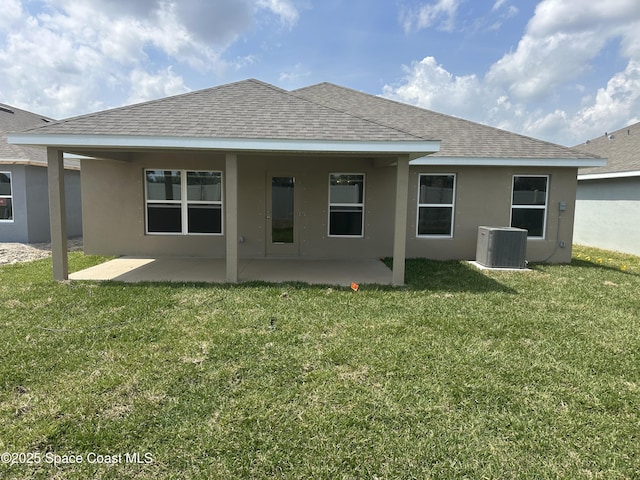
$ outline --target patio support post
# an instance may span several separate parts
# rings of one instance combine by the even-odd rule
[[[405,277],[406,234],[407,227],[409,168],[409,156],[404,155],[398,157],[396,172],[395,222],[394,227],[393,261],[392,270],[392,285],[396,286],[400,286],[404,285]]]
[[[64,163],[62,150],[47,147],[48,177],[49,203],[51,244],[53,268],[53,279],[59,281],[68,280],[68,262],[66,221]]]
[[[226,281],[230,283],[238,283],[238,179],[237,156],[235,153],[227,153],[225,163],[225,193],[226,229],[225,233],[226,239]]]

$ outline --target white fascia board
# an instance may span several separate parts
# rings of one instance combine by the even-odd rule
[[[579,174],[577,177],[578,181],[585,180],[613,179],[617,178],[621,178],[640,177],[640,171],[627,171],[623,172],[613,172],[597,174]]]
[[[269,139],[178,137],[87,135],[57,135],[13,134],[8,136],[9,143],[22,145],[73,148],[178,149],[193,149],[235,151],[311,152],[338,153],[373,153],[406,154],[416,157],[438,152],[440,147],[440,141],[419,140],[415,141],[371,141],[307,140]]]
[[[479,157],[457,157],[429,156],[416,159],[411,161],[409,165],[442,166],[507,166],[530,167],[593,167],[606,165],[606,159],[581,159],[559,158],[501,158]]]

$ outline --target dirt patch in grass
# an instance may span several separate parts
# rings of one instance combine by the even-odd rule
[[[5,264],[13,264],[23,262],[27,262],[47,258],[51,256],[51,243],[45,243],[28,244],[20,243],[9,243],[5,242],[0,244],[0,265]],[[83,251],[83,240],[80,236],[79,238],[68,239],[68,248],[70,252]]]

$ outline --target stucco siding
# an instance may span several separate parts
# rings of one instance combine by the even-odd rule
[[[362,159],[304,158],[284,158],[240,155],[238,159],[240,184],[238,234],[241,239],[238,252],[241,257],[261,257],[266,255],[266,220],[267,177],[269,173],[294,176],[297,202],[295,220],[297,232],[298,250],[296,254],[318,258],[333,257],[374,257],[389,254],[392,244],[393,184],[388,181],[396,174],[392,167],[376,168],[371,160]],[[82,180],[85,252],[90,253],[112,255],[178,255],[223,257],[225,253],[224,235],[150,235],[145,233],[144,169],[218,170],[224,172],[224,156],[194,153],[180,156],[163,154],[139,154],[133,162],[120,162],[100,160],[82,160]],[[364,173],[366,178],[365,195],[365,222],[363,238],[328,238],[328,181],[330,173]],[[223,218],[228,214],[223,205]]]
[[[396,168],[392,166],[380,166],[371,159],[352,157],[267,156],[238,154],[239,195],[238,229],[240,257],[262,257],[269,254],[267,224],[269,174],[295,177],[295,249],[290,254],[313,258],[374,258],[392,255]],[[437,259],[474,259],[478,225],[504,226],[509,224],[512,175],[517,174],[537,174],[550,176],[546,239],[529,241],[528,260],[570,261],[576,169],[528,169],[466,167],[448,168],[420,166],[410,168],[407,233],[407,257],[425,257]],[[144,169],[220,170],[224,174],[225,160],[222,154],[177,151],[173,153],[139,153],[130,161],[82,160],[82,181],[85,252],[92,254],[119,255],[171,255],[225,257],[225,235],[150,235],[145,233],[145,208]],[[418,174],[427,173],[456,173],[455,225],[453,238],[416,238]],[[329,173],[357,173],[365,175],[364,211],[364,229],[362,238],[332,237],[328,235]],[[560,201],[568,204],[558,223]],[[560,240],[566,241],[566,248],[557,247]],[[223,217],[229,214],[223,204]]]
[[[26,179],[28,187],[26,190],[26,205],[28,217],[28,238],[30,242],[48,242],[50,238],[49,207],[47,173],[47,169],[43,167],[26,166]]]
[[[514,175],[549,175],[549,193],[547,207],[546,230],[544,239],[529,239],[527,245],[527,261],[569,262],[571,258],[571,243],[573,224],[576,172],[576,168],[550,168],[480,167],[412,167],[410,172],[409,209],[407,244],[407,257],[424,257],[443,260],[450,259],[475,259],[478,227],[482,225],[487,226],[510,226],[512,184]],[[417,236],[417,211],[418,177],[420,173],[455,174],[457,182],[455,204],[454,230],[452,238],[426,238]],[[559,212],[559,202],[566,203],[566,210]],[[565,247],[560,247],[560,242],[564,242]]]
[[[200,154],[179,155],[170,153],[161,155],[139,154],[135,161],[123,162],[104,160],[82,160],[81,165],[84,250],[89,254],[120,255],[171,255],[224,257],[224,237],[204,235],[185,236],[175,235],[145,235],[145,213],[144,170],[148,168],[169,170],[179,168],[207,170],[223,170],[224,160],[221,156],[213,157]]]
[[[620,179],[580,181],[578,185],[576,206],[574,243],[640,255],[640,178],[622,178]]]
[[[66,207],[67,233],[68,237],[74,237],[81,236],[83,231],[82,224],[81,191],[81,184],[80,171],[69,169],[65,171],[65,191]]]
[[[0,242],[38,243],[50,241],[49,205],[48,192],[47,170],[45,167],[29,165],[0,165],[0,171],[8,171],[12,172],[13,208],[14,222],[0,222]],[[67,232],[69,237],[82,235],[82,229],[80,181],[80,173],[76,170],[65,170],[66,209],[67,213]]]

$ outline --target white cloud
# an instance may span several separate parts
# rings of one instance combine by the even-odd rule
[[[159,98],[188,92],[189,90],[184,83],[184,79],[180,76],[174,74],[171,67],[165,69],[154,74],[148,72],[144,70],[136,69],[130,73],[130,78],[131,88],[126,103],[129,104],[141,102],[151,99]]]
[[[461,0],[438,0],[434,3],[429,3],[422,5],[417,8],[404,10],[401,14],[401,21],[406,32],[416,31],[424,28],[428,28],[437,24],[438,29],[446,31],[453,31],[455,24],[455,16]]]
[[[298,63],[292,68],[286,72],[281,72],[279,75],[279,80],[289,86],[290,89],[292,85],[297,87],[302,79],[308,78],[312,73],[300,63]]]
[[[593,103],[580,110],[571,123],[571,132],[595,132],[601,130],[615,130],[624,124],[637,119],[640,111],[640,60],[631,60],[623,72],[619,72],[610,79],[605,87],[598,89]]]
[[[500,9],[508,0],[496,0],[492,8],[493,11],[496,11]]]
[[[3,101],[33,111],[59,118],[117,105],[132,99],[145,100],[187,89],[181,72],[190,69],[201,74],[221,75],[231,63],[222,57],[225,51],[239,36],[257,25],[257,15],[273,15],[289,27],[298,21],[298,12],[291,0],[45,0],[40,3],[30,3],[26,0],[4,0],[0,20],[0,91]]]
[[[427,57],[419,62],[415,62],[409,67],[404,67],[406,75],[403,84],[397,87],[385,86],[383,90],[384,96],[417,105],[425,108],[442,111],[446,110],[450,114],[468,117],[475,112],[469,111],[469,107],[474,108],[477,104],[477,98],[487,98],[482,89],[484,88],[480,81],[475,75],[463,76],[454,76],[441,65],[437,63],[434,57]]]
[[[489,27],[489,30],[497,31],[501,28],[505,21],[516,16],[519,12],[518,8],[512,5],[508,5],[507,2],[509,0],[498,0],[493,6],[490,13],[491,23]],[[498,14],[503,8],[506,7],[502,13]]]
[[[614,0],[610,2],[579,2],[575,0],[544,0],[537,6],[535,14],[528,24],[526,33],[520,41],[516,50],[507,54],[491,67],[487,75],[488,82],[507,86],[514,96],[525,101],[540,98],[552,92],[554,88],[561,84],[574,79],[590,67],[590,62],[610,40],[621,37],[630,51],[638,48],[637,32],[640,28],[640,3],[635,0]]]
[[[291,26],[297,22],[299,17],[299,13],[295,6],[288,0],[258,0],[258,5],[263,8],[267,8],[280,17],[281,21],[286,25]]]
[[[0,32],[8,30],[12,24],[22,16],[22,8],[21,4],[19,0],[3,0],[2,9],[2,13],[0,16]]]
[[[384,86],[383,95],[439,111],[478,121],[536,137],[569,145],[577,144],[604,131],[619,128],[630,120],[637,117],[640,110],[640,35],[640,3],[636,0],[614,0],[610,2],[584,2],[576,0],[542,0],[539,5],[516,49],[506,54],[489,68],[485,76],[455,76],[430,56],[405,67],[405,76],[399,84]],[[591,68],[590,62],[599,55],[604,47],[617,39],[620,43],[620,55],[628,59],[627,67],[610,78],[606,85],[591,93],[581,84],[573,84],[580,75]],[[493,10],[508,8],[507,0],[496,0]],[[565,96],[572,92],[576,96],[575,106],[563,101]],[[552,111],[542,109],[544,104],[550,105],[552,98],[557,105]]]

